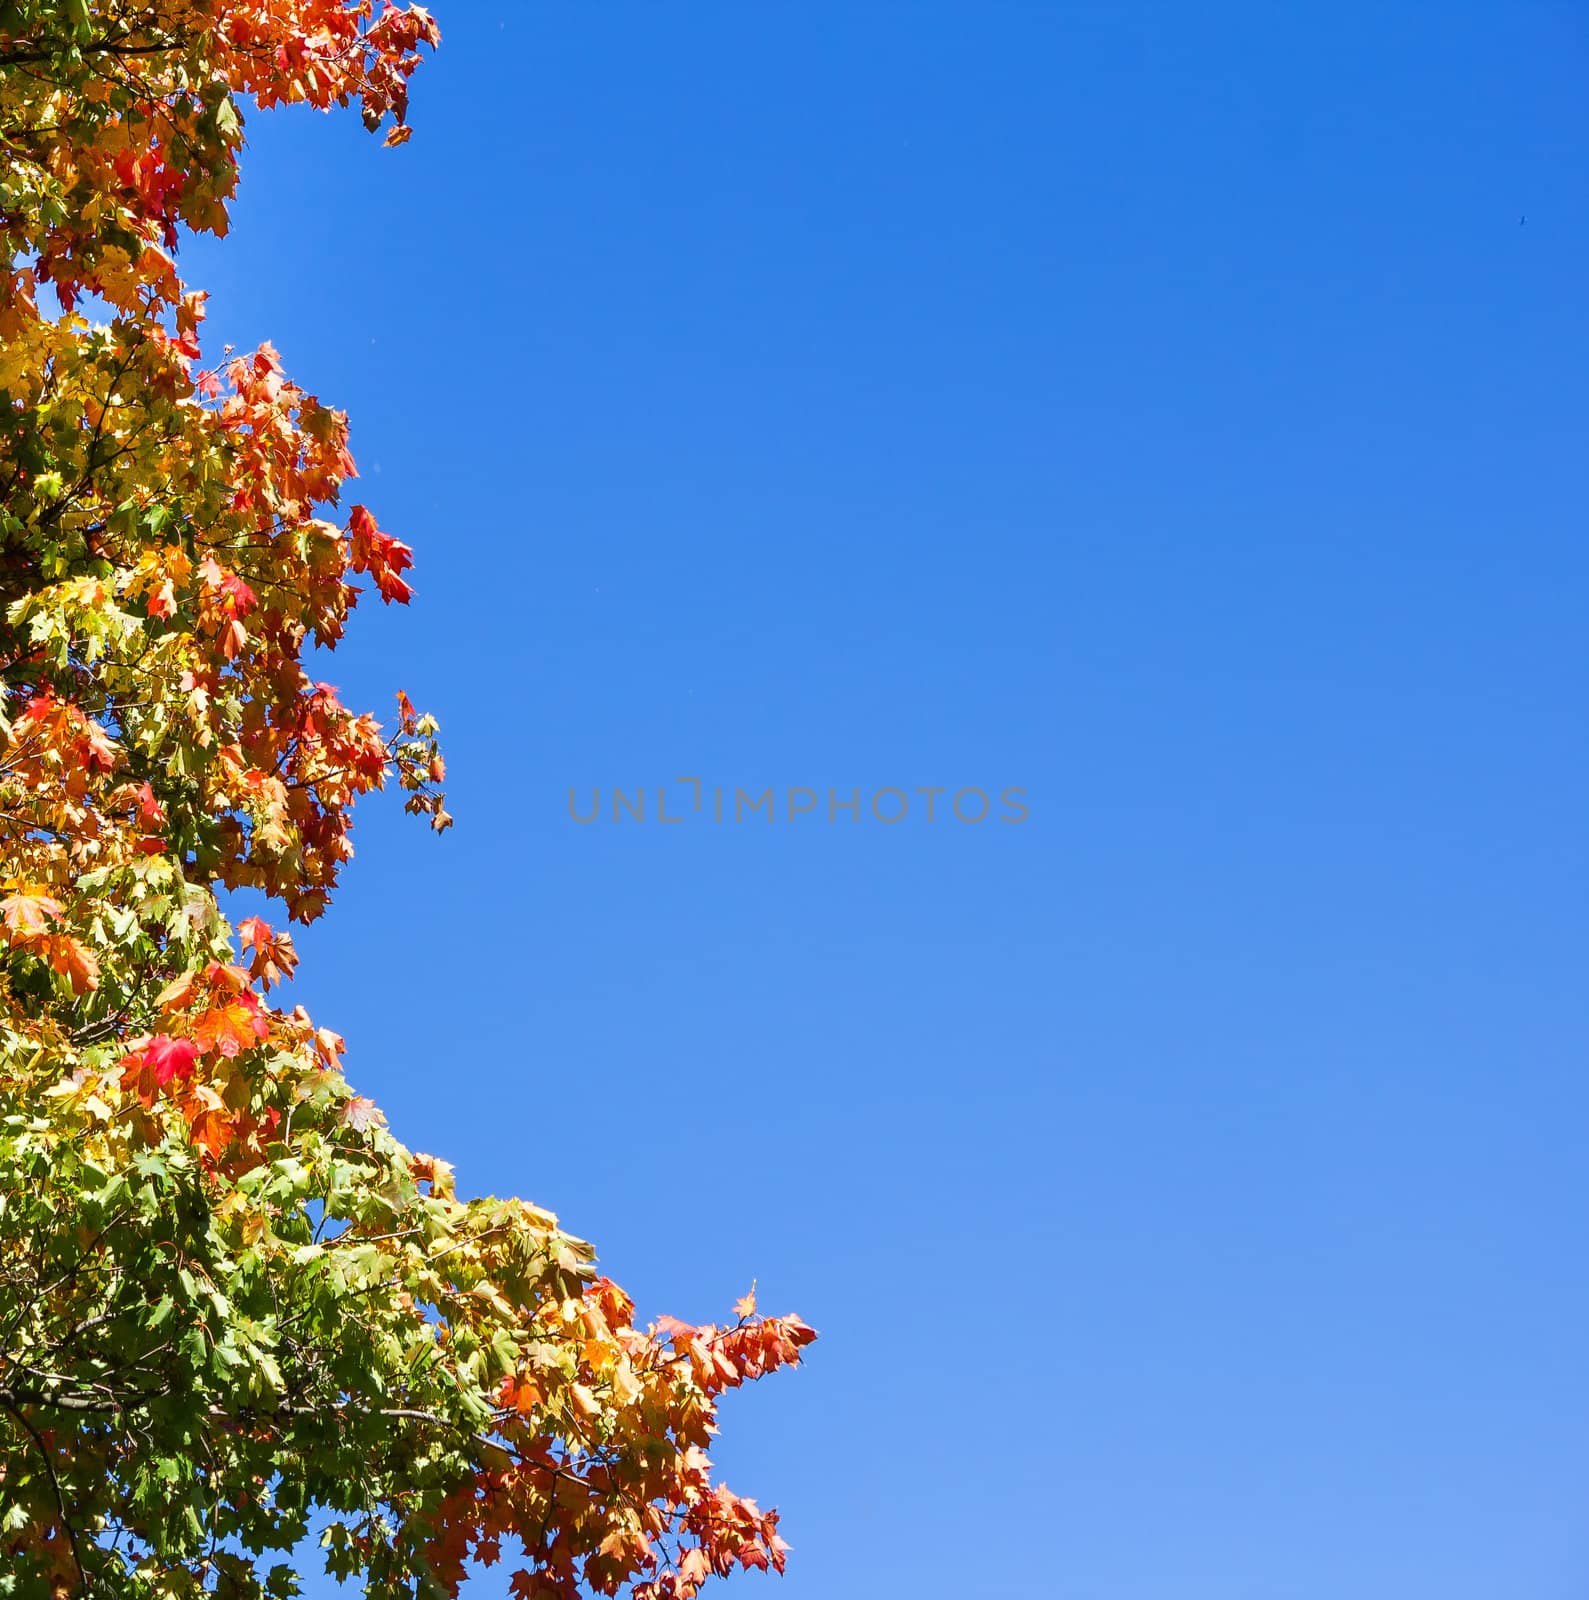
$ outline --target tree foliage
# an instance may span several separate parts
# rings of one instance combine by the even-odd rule
[[[724,1327],[635,1323],[633,1304],[550,1214],[518,1200],[460,1199],[447,1163],[406,1150],[342,1074],[340,1038],[271,996],[296,965],[291,937],[256,917],[230,923],[217,889],[259,890],[301,922],[321,915],[347,858],[353,802],[390,783],[437,829],[447,826],[435,725],[401,697],[391,732],[309,676],[305,651],[336,644],[360,595],[406,603],[411,553],[345,492],[355,473],[345,416],[290,380],[271,348],[204,368],[198,339],[204,299],[176,271],[181,230],[225,231],[247,107],[355,105],[389,145],[405,140],[408,79],[438,31],[424,10],[341,0],[0,0],[0,222],[7,248],[0,311],[0,1596],[284,1596],[299,1592],[294,1551],[318,1530],[327,1567],[378,1596],[457,1594],[469,1561],[512,1560],[515,1597],[692,1596],[713,1573],[784,1564],[775,1518],[713,1481],[707,1454],[720,1392],[797,1359],[812,1333],[796,1318],[760,1318],[749,1295]]]

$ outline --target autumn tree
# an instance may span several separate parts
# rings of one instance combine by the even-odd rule
[[[340,1038],[271,996],[296,965],[291,937],[258,917],[229,921],[218,890],[257,890],[302,923],[322,914],[347,858],[354,801],[388,785],[437,830],[447,826],[435,725],[401,697],[390,731],[309,676],[305,650],[335,645],[361,596],[405,604],[410,551],[344,494],[355,473],[345,416],[290,379],[270,347],[206,367],[198,338],[204,303],[176,267],[184,231],[225,232],[247,108],[354,106],[389,145],[406,140],[409,78],[438,31],[424,10],[341,0],[0,0],[0,769],[0,1596],[291,1596],[311,1532],[329,1569],[381,1597],[457,1594],[469,1562],[510,1562],[515,1597],[692,1596],[711,1575],[784,1564],[775,1516],[713,1481],[707,1456],[720,1392],[797,1359],[812,1333],[795,1317],[760,1319],[749,1296],[724,1327],[635,1322],[633,1304],[550,1214],[520,1200],[460,1199],[447,1163],[407,1150],[342,1075]]]

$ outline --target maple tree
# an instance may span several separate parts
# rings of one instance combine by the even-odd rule
[[[176,271],[181,230],[225,232],[247,106],[354,104],[390,145],[405,140],[408,78],[439,33],[425,10],[349,0],[0,0],[0,627],[0,1596],[287,1596],[298,1592],[298,1550],[318,1530],[326,1567],[377,1596],[457,1594],[469,1563],[512,1559],[517,1600],[631,1592],[641,1600],[686,1597],[734,1567],[783,1568],[777,1518],[713,1480],[707,1454],[721,1392],[796,1360],[813,1334],[797,1317],[762,1318],[748,1295],[723,1327],[635,1321],[634,1305],[552,1215],[520,1200],[460,1199],[448,1164],[404,1148],[341,1071],[342,1040],[271,996],[296,966],[291,936],[257,917],[230,922],[217,890],[258,890],[300,922],[320,916],[346,859],[354,801],[391,783],[438,830],[447,826],[435,724],[401,696],[391,732],[309,675],[305,651],[335,645],[360,594],[406,603],[411,555],[361,504],[340,510],[353,469],[346,417],[290,380],[270,347],[204,368],[198,339],[204,299]]]

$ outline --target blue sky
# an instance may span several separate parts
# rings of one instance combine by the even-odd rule
[[[437,842],[385,804],[366,807],[346,888],[304,947],[299,997],[351,1040],[350,1074],[409,1142],[453,1159],[471,1190],[526,1193],[589,1238],[646,1310],[708,1320],[758,1277],[765,1308],[797,1310],[824,1332],[807,1369],[735,1398],[718,1459],[735,1488],[783,1506],[794,1554],[784,1600],[1052,1596],[1068,1600],[1572,1600],[1589,1590],[1586,1213],[1585,428],[1589,423],[1589,21],[1575,3],[1311,6],[1095,4],[438,4],[445,46],[416,82],[413,144],[383,153],[351,117],[257,116],[232,238],[188,251],[218,338],[276,341],[296,378],[352,412],[365,500],[419,553],[414,607],[362,615],[327,677],[384,714],[398,686],[442,719],[457,829]],[[665,784],[683,774],[745,788],[1024,787],[1027,822],[573,824],[567,790]]]

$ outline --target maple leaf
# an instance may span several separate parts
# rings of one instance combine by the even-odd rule
[[[224,1152],[234,1137],[236,1120],[219,1096],[205,1085],[196,1085],[183,1102],[181,1109],[188,1123],[189,1135],[212,1161]]]
[[[501,1404],[514,1410],[521,1416],[530,1416],[543,1402],[544,1397],[540,1388],[531,1377],[524,1376],[517,1379],[509,1378],[504,1380],[500,1398]]]
[[[272,985],[291,978],[298,961],[290,935],[276,932],[259,917],[250,917],[238,923],[237,928],[241,945],[253,952],[249,968],[250,976],[268,990]]]
[[[757,1305],[755,1280],[746,1295],[735,1301],[733,1308],[736,1316],[741,1319],[749,1318],[755,1314]]]
[[[144,1055],[154,1074],[156,1083],[161,1087],[169,1085],[174,1078],[188,1079],[194,1075],[198,1056],[198,1049],[193,1040],[162,1035],[154,1035],[145,1048]]]
[[[130,791],[137,808],[137,819],[140,827],[150,830],[163,829],[167,821],[165,812],[155,795],[150,783],[146,781]]]
[[[339,1114],[341,1124],[359,1132],[381,1125],[386,1120],[374,1101],[362,1095],[357,1095],[349,1098],[343,1105]]]
[[[42,944],[52,967],[68,979],[75,995],[85,994],[97,988],[99,981],[99,965],[97,957],[74,936],[62,934],[53,934],[45,937]]]
[[[337,1059],[346,1049],[343,1037],[326,1027],[314,1029],[311,1042],[317,1056],[324,1065],[331,1066],[335,1064]]]
[[[0,902],[0,911],[5,929],[11,934],[30,935],[46,932],[49,921],[63,917],[62,903],[40,890],[19,890]]]
[[[650,1546],[643,1534],[634,1529],[615,1529],[603,1539],[598,1547],[600,1553],[629,1570],[642,1566],[650,1556]]]
[[[84,726],[77,743],[76,754],[85,772],[91,776],[107,774],[113,770],[118,760],[117,748],[104,729],[90,719],[83,719]]]
[[[149,1064],[146,1053],[141,1049],[134,1049],[122,1057],[119,1066],[119,1077],[122,1087],[136,1094],[145,1107],[152,1107],[160,1091],[153,1067]]]
[[[245,993],[226,1003],[211,1007],[199,1016],[194,1025],[194,1038],[202,1052],[218,1051],[223,1057],[231,1058],[267,1035],[270,1026],[250,994]]]
[[[198,974],[192,971],[183,974],[168,984],[155,998],[155,1005],[162,1010],[176,1010],[189,998],[196,984]]]
[[[349,520],[353,571],[362,573],[368,572],[374,579],[384,602],[406,603],[412,596],[412,588],[398,576],[413,565],[412,549],[380,531],[372,514],[363,505],[354,505]]]

